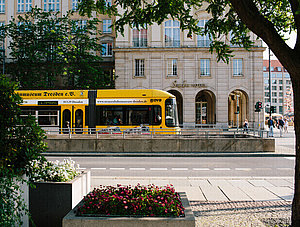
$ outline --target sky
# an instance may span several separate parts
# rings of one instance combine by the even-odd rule
[[[296,32],[292,32],[291,34],[287,34],[285,37],[285,38],[289,38],[290,39],[285,42],[289,45],[289,46],[293,48],[295,44],[296,40]],[[263,58],[264,60],[268,60],[269,58],[269,52],[267,47],[266,50],[264,52]],[[271,52],[271,59],[273,60],[277,59],[275,55]],[[268,46],[263,42],[263,46],[266,47]]]

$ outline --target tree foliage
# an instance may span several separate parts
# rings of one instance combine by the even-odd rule
[[[102,47],[99,41],[99,32],[97,28],[99,21],[97,18],[87,20],[86,24],[82,24],[82,20],[74,20],[70,19],[73,13],[70,11],[61,17],[60,12],[44,12],[38,8],[34,8],[23,16],[19,15],[17,19],[13,18],[8,24],[2,27],[2,36],[10,38],[9,47],[12,63],[8,69],[8,73],[18,82],[23,89],[48,88],[56,87],[56,80],[62,80],[66,87],[75,88],[102,88],[107,86],[111,86],[110,75],[104,72],[99,64],[102,60],[100,53]]]
[[[292,212],[292,226],[300,226],[300,134],[300,34],[299,30],[300,26],[300,0],[115,0],[115,6],[110,7],[106,7],[105,0],[85,0],[79,7],[80,13],[90,15],[93,11],[118,16],[114,25],[116,30],[122,33],[124,32],[124,25],[128,24],[132,27],[137,24],[142,27],[156,23],[161,24],[165,19],[170,18],[180,21],[180,26],[182,30],[188,30],[188,36],[195,34],[209,34],[213,39],[210,45],[210,51],[217,53],[218,60],[222,60],[228,62],[233,53],[231,48],[225,42],[224,35],[231,34],[231,44],[239,45],[249,49],[254,45],[250,38],[251,31],[264,41],[289,73],[291,77],[294,93],[296,148],[295,183],[295,191]],[[198,21],[196,15],[197,11],[202,9],[210,14],[210,18],[202,30],[197,25]],[[294,47],[289,47],[284,38],[284,34],[297,31],[297,40]]]
[[[1,74],[0,79],[0,162],[0,226],[17,226],[21,224],[21,212],[27,210],[21,197],[20,183],[25,183],[21,176],[25,174],[29,177],[33,170],[30,162],[34,160],[45,160],[41,154],[46,150],[46,146],[43,141],[45,137],[44,132],[38,125],[35,120],[36,119],[30,117],[25,119],[22,119],[19,104],[22,102],[21,97],[14,92],[18,87],[16,83],[12,82],[5,76]]]

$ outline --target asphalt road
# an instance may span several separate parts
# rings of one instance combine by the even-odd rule
[[[67,156],[77,162],[82,169],[91,169],[92,176],[117,177],[139,177],[143,176],[148,177],[294,177],[294,171],[295,159],[292,157],[102,157],[92,156],[88,157],[84,156],[75,156],[77,157]],[[274,132],[274,136],[277,146],[290,149],[294,149],[295,145],[295,136],[292,127],[289,127],[289,133],[284,133],[282,137],[279,136],[279,130],[275,129]],[[49,155],[48,160],[62,160],[66,157],[58,156],[60,157],[50,156]]]
[[[293,177],[294,171],[294,157],[194,157],[190,158],[178,157],[70,157],[79,164],[81,169],[91,169],[92,176],[138,177],[142,176],[153,177],[231,177]],[[62,157],[48,157],[48,160],[60,160],[65,159]]]

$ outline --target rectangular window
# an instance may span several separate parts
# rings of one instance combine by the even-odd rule
[[[273,84],[277,84],[277,80],[274,80],[273,78],[272,83]]]
[[[272,98],[272,103],[277,103],[277,98]]]
[[[268,79],[264,79],[264,84],[269,84],[269,80]]]
[[[87,20],[76,20],[75,23],[77,27],[78,30],[85,29],[87,25]]]
[[[286,84],[289,85],[291,84],[291,80],[286,80]]]
[[[146,76],[144,74],[145,67],[144,63],[144,59],[135,59],[135,77],[142,77]]]
[[[283,88],[282,86],[281,86],[279,86],[279,90],[281,90],[282,92]]]
[[[103,33],[112,33],[112,27],[111,29],[112,21],[111,19],[106,19],[108,20],[103,20]]]
[[[279,106],[279,114],[283,114],[283,106]]]
[[[242,76],[243,74],[242,75],[243,71],[243,60],[241,59],[233,59],[233,76]]]
[[[265,66],[263,66],[263,71],[266,71],[267,69],[267,67]]]
[[[57,110],[37,110],[23,109],[21,113],[21,117],[24,118],[28,117],[30,115],[36,118],[40,126],[59,126],[59,111]]]
[[[166,22],[165,23],[165,46],[168,47],[180,47],[180,24],[178,21],[174,21],[170,20]]]
[[[103,43],[102,46],[102,56],[107,57],[111,57],[112,55],[112,43]]]
[[[268,86],[264,86],[265,91],[266,90],[269,90],[269,86],[267,85]]]
[[[269,98],[265,98],[265,103],[271,102],[270,101],[270,99]]]
[[[200,76],[210,76],[210,59],[200,59]]]
[[[282,68],[281,67],[277,67],[277,69],[280,73],[282,70]]]
[[[197,35],[197,46],[200,47],[209,47],[211,42],[211,38],[210,38],[209,34],[205,34],[207,35]],[[203,31],[205,27],[205,23],[206,24],[208,20],[200,20],[198,23],[198,25]]]
[[[279,92],[279,97],[283,97],[283,92]]]
[[[136,28],[134,28],[133,31],[133,46],[136,47],[147,47],[147,29],[140,28],[140,30],[139,30]]]
[[[272,86],[272,90],[277,90],[277,86]]]
[[[271,67],[271,71],[274,71],[274,67]]]
[[[269,97],[269,92],[265,92],[264,95],[265,93],[265,97]]]
[[[0,0],[0,13],[5,13],[5,0]]]
[[[272,96],[275,97],[277,97],[277,92],[272,92]]]
[[[78,7],[78,4],[82,1],[80,0],[72,0],[72,9],[73,11],[77,11]]]
[[[168,77],[176,76],[178,75],[177,64],[177,59],[168,59],[167,74]]]
[[[32,0],[18,0],[17,5],[17,11],[18,13],[22,13],[30,11],[32,7]]]
[[[105,0],[106,6],[106,7],[110,7],[112,4],[112,0]]]
[[[263,73],[264,78],[269,78],[269,73]]]
[[[44,0],[44,11],[47,12],[52,11],[56,11],[56,12],[60,11],[60,0]]]
[[[283,103],[283,99],[281,97],[279,100],[279,103]]]
[[[279,80],[279,84],[283,84],[283,81],[281,80]]]

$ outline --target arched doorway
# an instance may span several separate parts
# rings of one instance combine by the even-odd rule
[[[241,90],[234,90],[229,94],[228,99],[228,123],[229,127],[237,127],[242,127],[243,123],[245,119],[248,119],[248,103],[249,101],[247,93]]]
[[[177,105],[178,115],[179,124],[182,125],[183,123],[183,98],[180,92],[176,90],[169,90],[168,92],[175,96],[176,98]]]
[[[216,120],[215,113],[215,103],[216,105],[215,97],[214,93],[208,90],[202,90],[196,95],[195,102],[195,111],[196,109],[195,117],[195,121],[196,127],[199,127],[208,126],[212,124],[215,124]]]

